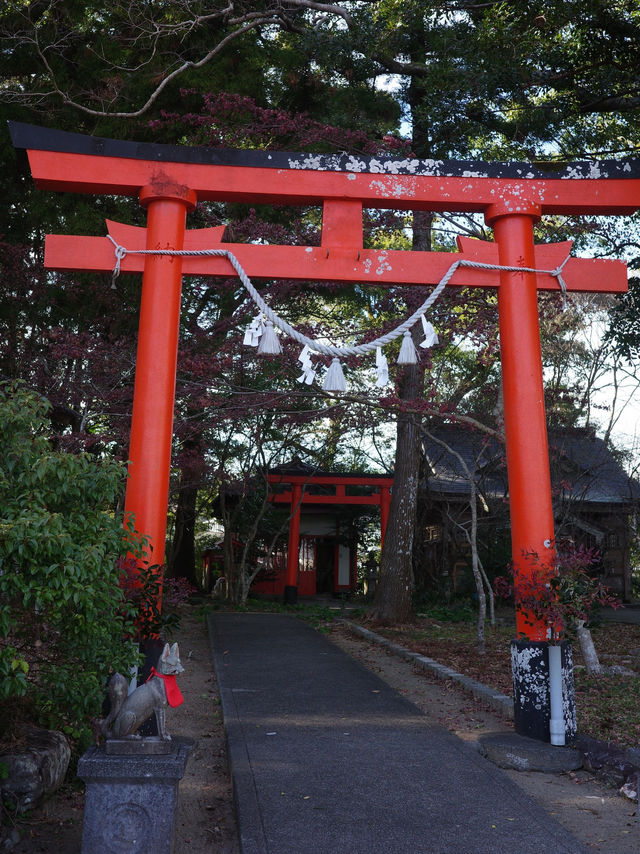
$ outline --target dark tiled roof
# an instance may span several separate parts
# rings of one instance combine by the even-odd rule
[[[613,454],[607,447],[603,440],[586,431],[550,432],[549,440],[553,482],[559,481],[558,471],[561,479],[568,481],[568,487],[564,490],[567,497],[571,497],[592,503],[627,503],[640,500],[640,484],[628,476]]]
[[[640,499],[640,484],[629,477],[602,440],[586,430],[549,431],[549,446],[552,482],[559,495],[566,499],[573,499],[592,504],[627,504]],[[424,437],[428,465],[427,480],[429,491],[434,494],[462,497],[469,494],[469,480],[465,468],[475,472],[475,480],[479,490],[488,498],[503,498],[508,494],[506,462],[504,445],[494,438],[458,425],[443,425],[431,431],[433,438]],[[443,447],[437,440],[445,443],[451,450]]]

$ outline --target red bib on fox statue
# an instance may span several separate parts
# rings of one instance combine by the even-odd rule
[[[169,706],[176,707],[183,703],[183,696],[177,684],[177,678],[175,674],[166,674],[159,673],[153,666],[147,681],[154,677],[154,676],[164,680],[167,700]]]

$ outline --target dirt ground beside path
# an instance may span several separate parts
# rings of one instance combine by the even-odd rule
[[[181,627],[174,640],[178,640],[185,672],[179,679],[185,702],[180,708],[167,710],[167,725],[170,732],[192,738],[197,742],[180,785],[175,845],[176,854],[240,854],[234,814],[217,684],[211,662],[206,627],[200,606],[183,606]],[[514,772],[506,773],[591,850],[617,854],[636,854],[640,849],[640,828],[636,825],[635,806],[582,771],[566,775]],[[435,681],[380,648],[352,635],[342,624],[332,624],[330,639],[378,675],[417,706],[433,721],[439,723],[465,740],[475,740],[482,732],[508,730],[510,725],[449,684]],[[11,851],[17,854],[79,854],[81,846],[83,797],[79,787],[67,786],[52,797],[26,821],[18,825],[24,837]],[[461,798],[461,809],[472,792]],[[428,840],[423,851],[414,854],[428,854]]]

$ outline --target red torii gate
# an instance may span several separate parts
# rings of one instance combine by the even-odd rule
[[[285,601],[295,602],[297,597],[301,507],[303,503],[321,505],[367,505],[380,507],[380,539],[382,548],[389,515],[393,478],[381,475],[307,474],[283,473],[272,473],[268,475],[269,485],[290,487],[284,492],[272,492],[271,501],[289,505],[290,515],[287,550],[287,560],[285,586]],[[374,491],[366,495],[347,495],[346,489],[351,486],[362,487],[373,487]],[[336,492],[326,495],[311,494],[307,489],[317,485],[333,487]]]
[[[425,285],[438,283],[457,256],[451,254],[363,249],[362,207],[481,213],[494,230],[495,244],[459,239],[460,257],[495,265],[552,271],[565,261],[571,243],[534,246],[533,225],[545,214],[632,214],[640,205],[640,161],[616,161],[540,165],[427,160],[207,149],[128,142],[72,134],[10,122],[13,145],[27,151],[36,187],[49,190],[137,197],[148,213],[146,229],[107,223],[114,241],[130,250],[201,250],[219,247],[233,253],[249,276]],[[551,273],[457,269],[449,285],[497,288],[504,397],[504,415],[511,515],[512,555],[521,573],[532,570],[525,555],[536,552],[541,566],[552,566],[555,554],[536,289],[558,291],[558,279]],[[127,254],[121,261],[122,272],[143,272],[139,334],[125,512],[135,514],[137,530],[149,536],[156,562],[163,563],[182,275],[231,275],[230,264],[225,258]],[[321,247],[221,244],[223,228],[187,231],[186,215],[198,201],[323,205]],[[107,237],[46,236],[45,266],[57,270],[110,271],[114,269],[114,243]],[[624,262],[571,258],[561,271],[568,291],[624,292],[628,286]],[[546,625],[529,626],[519,614],[517,631],[535,641],[546,638]]]

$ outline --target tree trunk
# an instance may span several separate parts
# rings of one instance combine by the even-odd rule
[[[457,521],[451,516],[451,520],[464,534],[471,551],[471,566],[478,597],[479,608],[477,624],[477,649],[479,654],[484,655],[486,651],[485,634],[485,629],[487,605],[487,595],[485,591],[485,584],[490,596],[491,605],[492,625],[494,621],[493,600],[493,594],[480,559],[478,549],[478,523],[476,475],[478,463],[476,459],[471,470],[462,455],[444,441],[435,436],[425,428],[425,432],[429,439],[444,448],[451,455],[455,456],[468,481],[470,491],[469,502],[471,521],[470,531],[466,524]]]
[[[409,621],[413,616],[412,594],[414,589],[413,560],[414,533],[417,515],[417,501],[422,443],[421,420],[420,415],[410,412],[398,412],[397,424],[396,455],[393,486],[389,516],[381,557],[380,580],[376,588],[372,618],[384,623],[400,623]],[[406,366],[400,382],[399,396],[402,400],[413,401],[422,397],[424,384],[424,367],[420,363]],[[431,214],[424,212],[414,212],[413,235],[413,250],[418,251],[429,251],[431,243]]]
[[[472,562],[472,571],[475,581],[479,607],[477,625],[477,650],[480,655],[484,655],[486,651],[485,634],[486,608],[486,598],[483,579],[481,574],[477,543],[477,501],[475,479],[475,466],[469,477],[470,488],[471,530],[468,538],[471,550]]]
[[[419,466],[422,446],[421,439],[421,418],[415,413],[399,413],[397,427],[397,441],[394,479],[389,516],[381,558],[380,580],[375,593],[373,617],[380,622],[400,623],[409,621],[413,616],[412,597],[414,583],[413,574],[413,544],[417,505],[417,494]],[[417,365],[407,367],[404,388],[413,390],[420,387],[423,370]]]
[[[183,577],[193,585],[198,586],[196,573],[195,548],[195,534],[196,506],[198,490],[197,485],[187,484],[179,489],[176,513],[174,537],[172,543],[169,573],[170,577]]]
[[[584,622],[579,620],[577,628],[577,635],[584,661],[587,674],[600,676],[603,675],[603,669],[601,665],[595,648],[590,630],[584,626]]]

